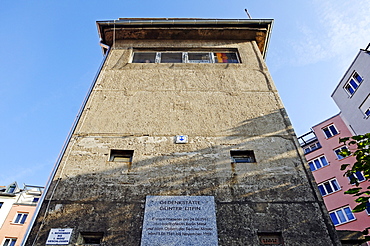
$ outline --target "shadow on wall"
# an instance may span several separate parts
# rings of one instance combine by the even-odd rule
[[[85,169],[83,174],[55,177],[43,204],[36,223],[40,225],[47,206],[50,201],[45,221],[38,234],[38,245],[44,244],[51,228],[73,228],[77,231],[104,232],[105,245],[139,245],[140,241],[146,195],[207,195],[215,197],[220,245],[225,245],[236,238],[245,237],[245,245],[251,245],[256,232],[255,228],[266,231],[280,231],[283,227],[291,237],[298,236],[302,237],[302,225],[308,228],[307,243],[324,233],[316,228],[326,227],[316,206],[317,198],[307,177],[302,158],[298,153],[293,131],[284,111],[281,109],[273,113],[240,123],[237,127],[226,130],[223,136],[215,137],[189,136],[189,143],[183,145],[173,144],[171,151],[161,152],[161,143],[148,143],[147,148],[159,150],[156,154],[146,155],[140,152],[138,160],[134,158],[132,164],[110,162],[111,168],[92,172]],[[254,150],[257,162],[253,163],[231,163],[229,150],[246,149]],[[248,130],[268,123],[266,118],[273,119],[280,123],[270,128],[266,127],[259,130],[260,135],[247,135]],[[70,156],[70,163],[83,165],[84,159]],[[31,232],[32,241],[39,229],[38,225]],[[118,140],[124,143],[135,138],[126,137]],[[94,150],[91,150],[92,155],[89,161],[94,160]],[[76,239],[78,235],[74,232],[72,240]],[[173,141],[172,137],[168,137],[166,141]],[[97,165],[108,165],[106,161]],[[144,136],[140,139],[149,139],[149,136]],[[103,138],[93,137],[102,142]],[[77,142],[85,137],[76,138]],[[49,193],[55,189],[54,195]]]

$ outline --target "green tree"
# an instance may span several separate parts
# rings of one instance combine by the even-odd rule
[[[346,176],[351,180],[349,181],[357,186],[348,190],[343,193],[348,194],[353,196],[355,200],[358,204],[352,211],[355,213],[363,211],[369,206],[370,192],[370,186],[365,187],[367,188],[360,187],[360,183],[355,174],[358,172],[362,173],[366,180],[366,184],[368,184],[370,177],[370,133],[365,133],[367,134],[343,138],[339,140],[340,143],[344,143],[349,149],[343,149],[340,153],[344,158],[351,155],[356,158],[356,162],[353,164],[345,164],[341,165],[341,170],[344,171],[344,176]],[[369,233],[370,227],[368,227],[362,232],[365,236],[365,241],[370,241],[370,237]],[[356,148],[351,148],[351,146],[354,147]]]

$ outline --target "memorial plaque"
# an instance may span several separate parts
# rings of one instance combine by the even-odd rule
[[[200,246],[217,246],[218,244],[214,197],[212,196],[147,196],[146,200],[142,235],[141,246]]]
[[[72,228],[54,228],[50,230],[46,243],[46,245],[68,245],[70,240],[71,235],[73,230]]]

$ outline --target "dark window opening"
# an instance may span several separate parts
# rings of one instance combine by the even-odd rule
[[[80,235],[81,235],[80,240],[80,245],[100,245],[104,234],[103,232],[81,232]]]
[[[256,162],[253,150],[231,150],[230,153],[231,159],[233,164],[234,163],[252,163]]]
[[[133,156],[134,150],[116,150],[112,149],[110,154],[110,158],[109,161],[120,162],[132,162],[132,158]]]

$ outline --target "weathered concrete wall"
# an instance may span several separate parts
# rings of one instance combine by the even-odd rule
[[[255,43],[251,42],[169,41],[121,41],[111,50],[80,119],[46,197],[42,211],[46,210],[46,203],[51,202],[45,222],[39,233],[36,245],[44,245],[50,228],[74,228],[72,242],[76,241],[79,231],[104,231],[104,245],[139,245],[146,195],[208,195],[215,196],[219,245],[258,245],[257,232],[281,232],[286,245],[334,245],[339,244],[322,202],[311,182],[312,178],[304,167],[303,158],[288,119],[268,71]],[[130,63],[133,47],[189,48],[200,47],[205,49],[222,48],[238,48],[242,64],[136,64]],[[230,160],[230,150],[254,150],[257,162],[232,164]],[[110,149],[134,150],[132,164],[109,161]],[[174,136],[180,134],[189,135],[189,144],[174,144]]]

